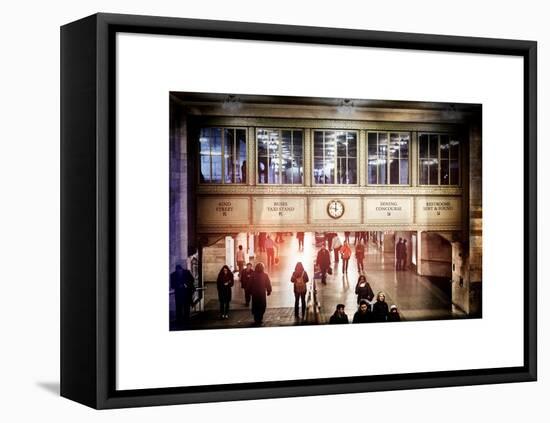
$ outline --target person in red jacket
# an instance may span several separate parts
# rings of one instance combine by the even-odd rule
[[[342,258],[343,263],[342,264],[342,269],[343,273],[347,273],[348,269],[349,261],[352,254],[351,248],[348,243],[349,242],[345,241],[343,246],[342,246],[340,251]]]

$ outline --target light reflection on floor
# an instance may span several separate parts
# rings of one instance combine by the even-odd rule
[[[382,253],[374,243],[368,243],[365,261],[365,270],[367,278],[375,293],[384,290],[388,304],[397,304],[403,318],[407,320],[444,319],[463,316],[453,310],[449,298],[427,278],[418,275],[412,271],[394,271],[393,253]],[[273,286],[273,293],[268,299],[268,309],[290,308],[294,307],[293,286],[289,280],[297,262],[301,261],[312,279],[313,277],[313,268],[317,250],[314,244],[314,233],[305,233],[304,251],[298,251],[298,242],[295,235],[285,235],[283,243],[278,244],[279,263],[268,270]],[[333,262],[334,274],[328,277],[326,286],[317,282],[317,296],[320,307],[319,323],[327,322],[337,303],[345,304],[347,313],[351,318],[357,307],[355,287],[359,275],[354,252],[354,239],[352,233],[350,242],[353,252],[347,275],[342,273],[341,260],[338,266],[334,266],[334,256],[331,252]],[[218,310],[216,284],[208,284],[205,296],[205,310]],[[233,290],[232,310],[245,310],[244,293],[237,281]],[[267,263],[266,254],[260,252],[254,261]],[[340,239],[344,240],[344,234],[339,232]]]

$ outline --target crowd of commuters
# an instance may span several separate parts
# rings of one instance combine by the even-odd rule
[[[354,252],[350,242],[350,232],[344,232],[343,242],[337,233],[326,233],[316,257],[315,265],[316,277],[320,277],[322,285],[327,283],[327,275],[333,274],[331,253],[327,247],[328,244],[333,253],[335,268],[342,260],[342,273],[347,275],[350,259],[355,255],[359,275],[355,290],[358,308],[353,316],[352,323],[399,321],[400,315],[395,305],[387,306],[384,292],[380,292],[375,296],[371,286],[368,282],[365,273],[364,261],[367,248],[368,232],[355,232]],[[275,255],[278,243],[284,242],[283,232],[277,232],[274,240],[269,233],[261,232],[258,237],[258,250],[266,254],[267,267],[260,261],[255,266],[248,261],[242,245],[238,245],[235,260],[241,287],[244,291],[245,306],[250,309],[256,324],[262,324],[267,305],[267,297],[272,293],[272,284],[266,269],[272,269],[275,264]],[[185,322],[189,321],[190,309],[195,288],[193,275],[179,264],[170,277],[170,284],[175,293],[176,305],[176,319]],[[289,281],[293,284],[295,318],[305,319],[306,311],[306,297],[308,290],[309,277],[302,263],[298,261]],[[218,274],[216,282],[221,319],[228,319],[232,294],[232,289],[235,284],[235,276],[228,265],[223,265]],[[396,270],[404,270],[407,256],[406,240],[399,238],[396,248]],[[350,323],[343,304],[338,304],[334,313],[330,318],[329,324]],[[304,250],[304,232],[296,232],[299,252]]]

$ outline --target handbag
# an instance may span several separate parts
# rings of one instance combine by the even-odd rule
[[[333,273],[332,267],[330,267],[327,269],[327,273],[330,275],[334,274]]]

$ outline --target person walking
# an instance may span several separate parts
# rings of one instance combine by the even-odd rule
[[[230,316],[228,315],[232,294],[232,288],[234,284],[234,278],[233,274],[227,265],[224,265],[220,271],[217,278],[217,283],[218,297],[220,305],[220,315],[222,319],[226,319]]]
[[[365,276],[366,275],[360,275],[357,283],[355,289],[355,293],[357,296],[357,304],[359,305],[362,300],[366,300],[370,305],[374,297],[374,293],[372,289]]]
[[[272,240],[270,235],[267,235],[267,237],[265,241],[265,247],[267,254],[267,265],[268,269],[272,269],[275,259],[275,253],[276,243]]]
[[[190,320],[190,308],[191,307],[193,294],[195,290],[194,281],[194,277],[188,269],[184,269],[183,266],[178,264],[175,268],[175,271],[170,274],[170,286],[174,291],[176,321],[186,323]]]
[[[370,311],[368,302],[365,300],[361,300],[360,304],[358,309],[354,315],[352,323],[369,323],[373,322],[373,319],[372,312]]]
[[[245,306],[249,308],[251,297],[250,290],[252,285],[252,281],[254,270],[250,261],[246,266],[246,267],[241,274],[240,280],[241,282],[241,287],[244,291],[245,297]]]
[[[260,232],[258,238],[258,243],[259,251],[261,252],[265,252],[265,246],[266,238],[267,234],[264,232]]]
[[[344,242],[344,244],[341,248],[341,253],[343,265],[342,263],[342,271],[347,274],[349,262],[350,259],[352,254],[351,248],[347,242]]]
[[[308,275],[304,268],[302,263],[298,262],[295,267],[295,269],[291,277],[291,281],[294,285],[295,305],[294,304],[295,317],[298,318],[299,316],[299,306],[301,301],[302,314],[301,314],[302,320],[305,316],[306,308],[306,301],[307,284],[309,281]]]
[[[357,245],[358,241],[359,243],[361,239],[361,236],[362,232],[356,231],[355,234],[354,241],[354,245]]]
[[[349,231],[345,231],[344,234],[344,240],[348,242],[349,245],[350,242],[350,236],[351,232]]]
[[[239,273],[239,278],[244,268],[245,260],[245,254],[243,250],[243,246],[239,244],[236,254],[236,260],[237,266]]]
[[[271,295],[272,289],[271,282],[267,273],[265,273],[265,267],[263,263],[260,262],[256,264],[253,276],[250,290],[252,301],[252,305],[251,310],[256,324],[262,324],[267,304],[267,296]]]
[[[304,239],[305,233],[303,232],[297,232],[296,236],[298,240],[298,243],[299,251],[303,251],[304,249]]]
[[[338,304],[335,311],[329,320],[329,324],[348,324],[349,322],[348,316],[345,312],[345,305],[343,304]]]
[[[408,252],[407,241],[408,240],[404,239],[402,249],[402,255],[401,260],[402,258],[401,270],[406,270],[407,268],[407,260]]]
[[[355,247],[355,252],[357,263],[358,272],[363,274],[364,270],[364,264],[365,250],[365,246],[360,240],[359,242]]]
[[[373,307],[373,313],[374,321],[379,322],[386,322],[388,318],[388,312],[389,314],[388,305],[385,300],[385,296],[384,292],[380,291],[377,295],[377,300]]]
[[[330,268],[331,261],[329,252],[326,248],[325,244],[323,243],[317,255],[316,262],[319,267],[322,276],[321,279],[322,284],[326,284],[326,275]]]
[[[342,248],[342,244],[340,239],[337,233],[336,232],[332,239],[331,243],[331,247],[333,251],[334,255],[334,264],[335,268],[338,266],[339,260],[340,249]]]
[[[397,244],[396,243],[395,252],[395,268],[397,271],[401,270],[402,254],[403,241],[401,237],[400,237]]]

